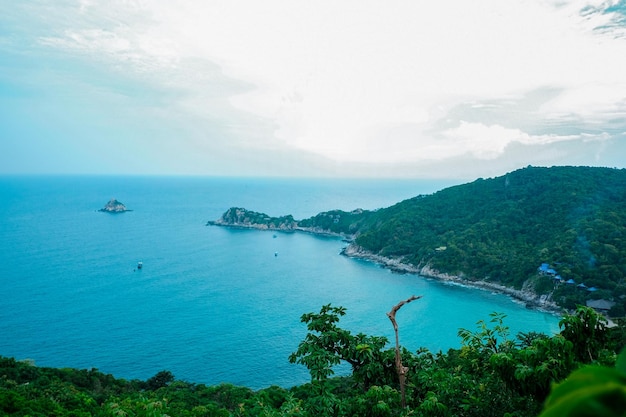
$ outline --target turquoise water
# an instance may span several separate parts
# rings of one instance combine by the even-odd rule
[[[119,377],[145,379],[162,370],[169,370],[179,379],[210,384],[225,382],[257,388],[273,385],[290,386],[309,380],[306,368],[288,363],[287,358],[307,332],[299,317],[304,313],[318,310],[324,304],[342,305],[349,310],[341,325],[354,331],[393,338],[393,329],[385,313],[398,302],[414,294],[424,298],[404,307],[398,314],[401,343],[412,351],[424,346],[435,351],[459,346],[458,327],[475,328],[475,323],[495,311],[505,313],[513,334],[519,331],[558,332],[557,317],[526,309],[504,296],[458,286],[447,285],[415,276],[392,273],[374,264],[338,255],[345,244],[339,239],[302,234],[229,229],[204,225],[220,216],[229,206],[241,206],[276,216],[290,214],[302,219],[330,209],[380,208],[419,194],[431,193],[454,182],[410,181],[304,180],[145,177],[3,177],[0,186],[0,355],[33,360],[40,366],[95,368]],[[134,211],[116,215],[97,212],[113,196]],[[137,261],[143,261],[144,269],[136,270]]]

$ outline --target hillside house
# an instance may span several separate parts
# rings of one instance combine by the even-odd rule
[[[542,263],[538,268],[538,270],[541,274],[553,276],[557,275],[557,271],[552,268],[550,268],[549,264],[545,263]]]
[[[600,299],[598,300],[589,300],[586,302],[586,306],[589,307],[593,308],[595,310],[600,313],[606,314],[615,304],[615,302],[609,301],[604,299]]]

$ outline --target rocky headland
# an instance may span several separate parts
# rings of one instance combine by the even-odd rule
[[[271,217],[266,214],[248,210],[244,208],[232,207],[225,212],[220,218],[214,221],[208,221],[207,225],[264,230],[287,232],[303,232],[321,235],[341,237],[345,239],[351,240],[354,236],[343,233],[336,232],[316,225],[302,225],[302,221],[295,220],[293,216],[289,215],[278,217]]]
[[[100,212],[115,213],[121,213],[129,211],[133,211],[132,210],[128,210],[124,204],[113,198],[103,207],[103,208],[99,210]]]

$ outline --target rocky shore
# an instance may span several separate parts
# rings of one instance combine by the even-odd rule
[[[214,221],[209,221],[205,224],[208,226],[217,226],[242,229],[249,229],[269,231],[292,232],[300,232],[323,236],[338,237],[343,239],[348,242],[353,240],[353,236],[339,233],[335,233],[327,230],[315,227],[287,226],[284,225],[274,226],[266,224],[261,224],[231,223],[219,219]]]
[[[429,264],[419,267],[403,262],[402,258],[386,257],[374,254],[354,243],[355,235],[335,233],[320,227],[302,227],[290,216],[276,217],[270,217],[262,213],[253,212],[240,208],[231,208],[220,218],[214,221],[208,221],[206,225],[211,225],[236,228],[288,232],[303,232],[318,235],[340,237],[350,244],[342,250],[342,255],[371,261],[395,272],[413,274],[446,282],[489,291],[504,294],[523,303],[529,308],[561,314],[564,310],[545,295],[538,295],[527,286],[520,290],[495,283],[484,281],[468,279],[462,275],[452,275],[435,270]]]
[[[270,217],[263,213],[259,213],[240,208],[230,208],[219,219],[212,221],[208,221],[206,225],[229,227],[234,228],[289,232],[302,232],[319,235],[338,237],[348,240],[352,240],[353,236],[340,233],[336,233],[319,227],[304,227],[299,225],[298,221],[294,220],[292,216]]]
[[[410,264],[405,263],[399,258],[386,257],[374,254],[351,242],[342,252],[343,256],[367,260],[378,264],[395,272],[403,273],[416,274],[428,278],[436,279],[445,282],[453,283],[506,295],[525,304],[529,308],[560,314],[564,309],[549,299],[547,295],[539,295],[535,293],[528,288],[516,289],[495,283],[480,281],[469,280],[461,276],[443,273],[433,269],[428,264],[420,268]]]

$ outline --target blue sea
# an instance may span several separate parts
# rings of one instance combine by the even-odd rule
[[[490,312],[505,312],[512,336],[521,331],[558,332],[558,317],[528,309],[503,295],[443,283],[417,276],[393,273],[369,262],[347,258],[339,254],[346,243],[340,239],[300,233],[281,233],[205,226],[233,205],[277,216],[289,214],[300,220],[331,209],[378,209],[420,194],[430,194],[459,181],[202,178],[198,177],[115,177],[79,176],[0,177],[0,355],[32,360],[39,366],[93,368],[125,379],[147,379],[163,369],[171,371],[177,379],[208,384],[226,382],[258,389],[272,385],[288,387],[310,380],[306,367],[289,363],[287,359],[307,333],[300,316],[330,303],[348,308],[340,325],[353,331],[393,338],[393,329],[385,313],[400,301],[417,294],[424,298],[403,307],[398,314],[401,344],[414,351],[423,346],[435,352],[459,347],[458,328],[476,329],[476,321],[489,319]],[[133,211],[120,214],[98,212],[110,198],[116,198]]]

